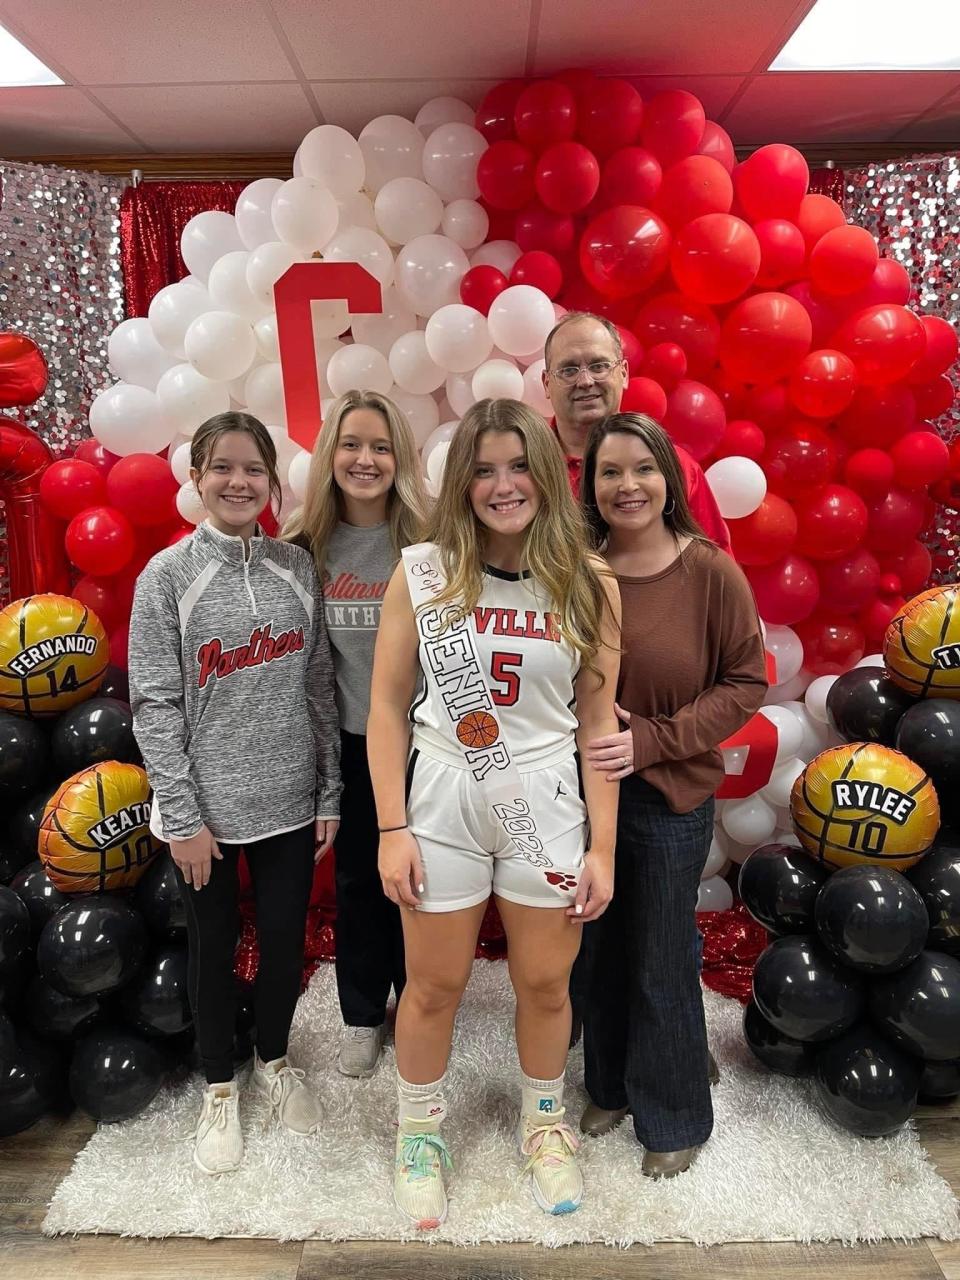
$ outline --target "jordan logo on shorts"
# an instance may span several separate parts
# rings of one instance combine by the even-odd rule
[[[555,799],[559,798],[561,795],[565,795],[569,794],[562,788],[562,783],[558,782],[556,791],[555,795]]]

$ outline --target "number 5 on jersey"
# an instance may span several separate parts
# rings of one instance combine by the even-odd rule
[[[520,687],[520,678],[519,669],[522,665],[523,654],[495,651],[491,656],[491,695],[494,703],[499,706],[513,706],[518,702]]]

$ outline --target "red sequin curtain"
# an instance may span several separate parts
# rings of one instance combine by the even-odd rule
[[[845,174],[843,170],[836,168],[819,168],[811,171],[808,191],[812,194],[821,194],[830,197],[839,204],[843,205]]]
[[[247,184],[243,182],[174,182],[143,183],[125,190],[121,205],[121,251],[128,317],[146,316],[151,300],[158,290],[182,278],[188,273],[180,255],[180,238],[184,226],[195,215],[210,210],[233,212],[239,194]]]

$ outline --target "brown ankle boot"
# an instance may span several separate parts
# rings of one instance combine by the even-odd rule
[[[616,1109],[611,1110],[602,1108],[591,1102],[587,1106],[581,1116],[580,1125],[582,1132],[589,1136],[596,1137],[602,1136],[610,1132],[619,1125],[628,1113],[628,1108]]]
[[[642,1173],[646,1176],[656,1179],[663,1178],[671,1178],[688,1170],[700,1149],[699,1146],[668,1152],[657,1152],[645,1151],[642,1163]]]

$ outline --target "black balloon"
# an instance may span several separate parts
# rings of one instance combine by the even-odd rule
[[[823,1047],[818,1056],[815,1077],[816,1090],[821,1105],[836,1123],[859,1135],[877,1137],[892,1133],[901,1127],[916,1108],[921,1065],[866,1024],[859,1024],[831,1043]]]
[[[759,957],[753,973],[753,996],[762,1014],[781,1033],[794,1039],[817,1042],[836,1036],[853,1024],[860,1016],[864,1007],[863,983],[858,975],[842,966],[809,935],[791,935],[774,940]]]
[[[743,1029],[746,1042],[757,1058],[768,1067],[778,1073],[794,1077],[808,1075],[814,1068],[818,1046],[782,1035],[763,1015],[752,1000],[744,1010]]]
[[[13,1061],[17,1044],[14,1025],[11,1019],[5,1014],[0,1011],[0,1073]]]
[[[881,667],[860,667],[849,671],[838,677],[828,692],[826,707],[831,726],[848,742],[861,741],[877,742],[890,747],[894,746],[898,726],[904,713],[915,704],[916,699],[888,678]]]
[[[6,1009],[12,1016],[16,1016],[18,1008],[27,984],[35,971],[35,955],[31,945],[15,962],[0,973],[0,1006]]]
[[[31,934],[30,917],[25,905],[13,890],[7,886],[0,886],[0,975],[11,973],[18,967],[31,945]]]
[[[138,1114],[154,1097],[163,1083],[164,1065],[162,1056],[150,1041],[123,1028],[109,1027],[94,1029],[76,1043],[69,1073],[69,1088],[74,1101],[85,1111],[97,1120],[108,1122],[124,1120]]]
[[[14,878],[10,886],[25,905],[30,917],[34,938],[38,938],[46,922],[62,907],[70,902],[71,898],[53,885],[40,861],[36,859],[22,868]]]
[[[33,855],[25,852],[20,848],[4,840],[0,840],[0,884],[9,884],[21,869],[32,860]]]
[[[140,763],[141,757],[132,729],[132,715],[129,705],[116,699],[98,696],[81,703],[65,712],[58,718],[52,730],[51,745],[55,767],[64,779],[96,763],[113,760],[123,763]]]
[[[71,1040],[91,1029],[103,1016],[100,1002],[94,996],[74,997],[64,995],[38,974],[31,979],[25,993],[24,1010],[28,1024],[37,1035],[50,1040]]]
[[[152,934],[158,939],[169,940],[185,939],[187,933],[185,905],[173,862],[169,855],[162,852],[152,862],[137,884],[134,894],[134,901],[144,918]]]
[[[129,703],[129,683],[128,672],[120,667],[110,664],[105,670],[104,676],[98,688],[98,697],[117,699],[122,702]]]
[[[28,794],[48,774],[50,762],[50,749],[46,733],[36,721],[0,711],[0,795],[6,804],[14,803]]]
[[[952,1098],[960,1095],[960,1059],[937,1062],[924,1062],[919,1087],[919,1093],[921,1101],[931,1100],[938,1101]]]
[[[49,1111],[61,1106],[65,1099],[65,1061],[55,1046],[46,1044],[21,1028],[17,1033],[16,1051],[11,1062],[2,1064],[0,1072],[0,1138],[24,1131]]]
[[[188,997],[186,947],[169,945],[160,948],[147,959],[134,981],[123,991],[120,1002],[126,1020],[136,1031],[149,1036],[168,1036],[179,1035],[190,1027],[192,1020]]]
[[[47,922],[41,934],[37,951],[38,966],[42,975],[63,994],[74,996],[100,995],[119,989],[134,978],[145,958],[147,947],[146,931],[140,914],[116,895],[103,893],[83,896],[72,900]]]
[[[39,829],[47,804],[58,787],[37,792],[18,805],[11,815],[6,838],[12,848],[20,851],[31,860],[39,857]]]
[[[821,887],[829,877],[829,868],[802,850],[790,845],[776,843],[763,846],[752,853],[741,866],[738,885],[741,898],[751,915],[768,930],[777,934],[812,933],[814,920],[814,905]]]
[[[913,961],[924,948],[928,929],[927,911],[919,892],[904,876],[891,868],[869,865],[856,865],[841,869],[831,876],[818,897],[815,911],[816,927],[821,940],[830,952],[845,964],[864,973],[875,974],[893,973]]]
[[[907,1051],[925,1059],[941,1061],[960,1057],[960,960],[940,952],[924,951],[915,961],[897,973],[875,980],[869,992],[869,1006],[871,1017],[883,1033]]]
[[[901,719],[896,740],[896,747],[927,772],[933,782],[942,810],[956,814],[960,797],[960,702],[947,699],[930,698],[919,701]]]
[[[923,898],[928,915],[929,929],[927,944],[930,949],[960,956],[960,844],[944,842],[942,830],[932,849],[905,874]]]

